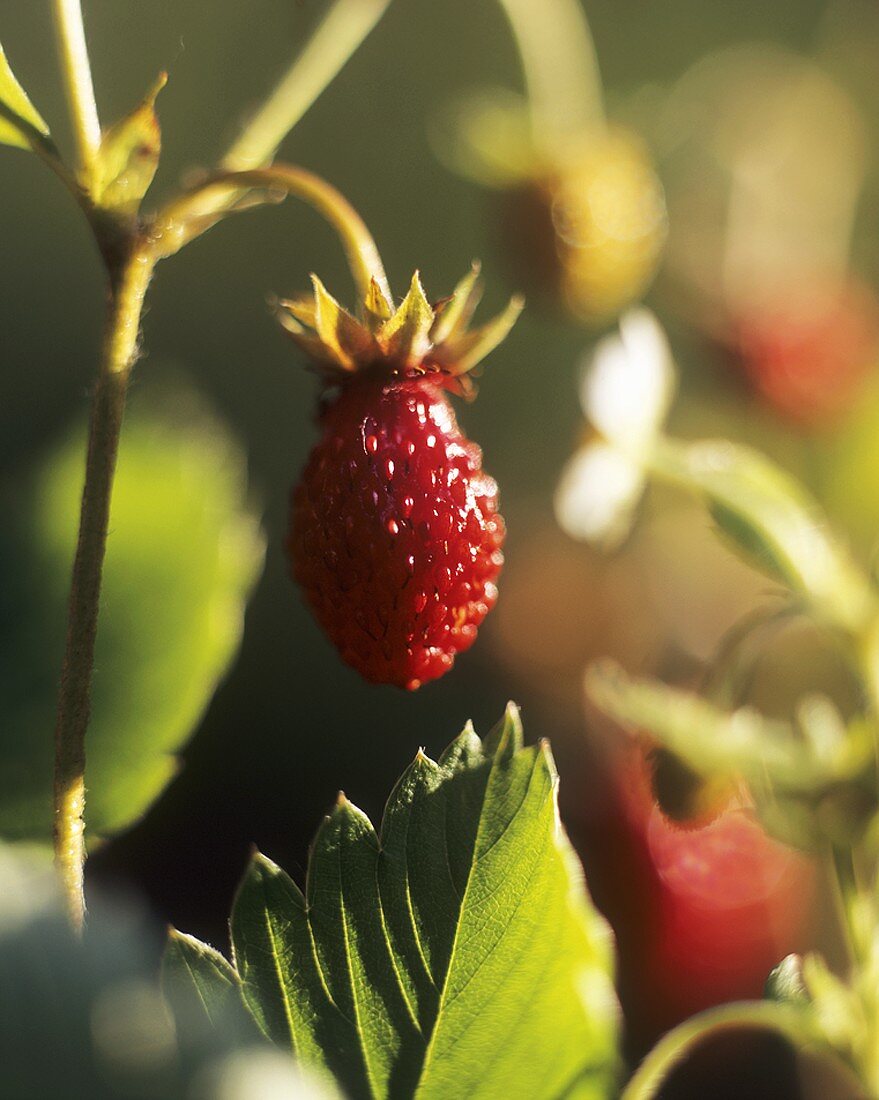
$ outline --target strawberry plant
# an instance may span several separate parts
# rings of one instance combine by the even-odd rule
[[[671,645],[645,672],[602,661],[584,672],[596,801],[616,806],[627,847],[592,836],[619,881],[632,880],[651,934],[636,946],[603,888],[595,905],[559,813],[559,776],[548,740],[527,744],[516,703],[481,737],[471,722],[432,760],[412,708],[461,682],[476,714],[491,701],[464,653],[503,670],[503,637],[492,631],[506,553],[513,568],[528,514],[513,493],[509,533],[480,448],[457,421],[484,360],[516,362],[521,295],[481,322],[479,263],[444,297],[429,297],[418,271],[396,296],[374,237],[347,197],[314,170],[280,159],[282,144],[384,16],[392,0],[332,0],[276,86],[217,159],[156,199],[163,135],[159,117],[175,78],[160,72],[138,103],[110,125],[101,124],[80,0],[50,2],[67,129],[37,107],[0,48],[0,144],[36,155],[73,198],[100,259],[107,309],[88,422],[1,479],[0,586],[0,1097],[311,1098],[645,1098],[673,1092],[679,1067],[717,1036],[766,1030],[815,1060],[846,1097],[879,1093],[879,841],[879,598],[875,578],[800,479],[752,446],[676,433],[677,398],[689,385],[675,358],[684,315],[668,330],[644,304],[670,232],[664,188],[634,107],[606,95],[580,0],[500,0],[495,13],[518,47],[526,93],[481,92],[442,112],[431,131],[438,156],[459,175],[495,192],[510,268],[547,303],[535,356],[541,369],[589,327],[606,328],[586,353],[579,398],[587,422],[554,494],[558,539],[589,544],[593,576],[682,490],[704,504],[719,538],[773,589],[733,625],[700,677]],[[179,755],[206,713],[229,702],[218,690],[242,643],[245,607],[275,549],[289,599],[300,598],[335,650],[333,674],[358,680],[405,728],[407,765],[383,805],[338,794],[302,858],[274,860],[254,846],[231,904],[228,945],[184,922],[162,933],[144,901],[105,894],[85,872],[87,855],[120,846],[181,769]],[[339,241],[355,288],[350,311],[312,274],[312,292],[271,299],[276,320],[318,380],[316,438],[288,501],[271,499],[262,518],[232,426],[178,370],[140,369],[145,311],[158,270],[224,220],[293,196],[312,208]],[[876,349],[873,293],[841,278],[849,296],[822,317],[791,301],[722,318],[756,390],[799,421],[846,413]],[[336,766],[369,727],[351,706],[347,743],[301,719],[282,749],[306,765],[318,750]],[[543,643],[554,644],[546,587],[562,584],[561,615],[579,611],[551,566],[525,582]],[[541,690],[559,706],[532,724],[562,745],[571,710],[562,683]],[[833,933],[813,945],[809,910],[830,883]],[[644,1057],[631,1035],[655,998],[661,1036]],[[533,371],[526,410],[537,418],[562,390]],[[786,655],[801,674],[767,700],[760,687]],[[244,729],[237,736],[231,789],[257,752]],[[794,625],[807,631],[820,676],[789,640]],[[387,110],[378,129],[399,157],[408,151]],[[514,443],[523,476],[539,448],[520,432]],[[513,405],[496,392],[475,408],[496,405],[506,435]],[[647,584],[619,605],[651,615]],[[272,714],[272,698],[247,699],[247,721]],[[838,445],[840,466],[857,472],[861,451]],[[238,812],[216,803],[208,828]],[[281,659],[307,661],[305,645]],[[666,117],[682,110],[677,88]]]

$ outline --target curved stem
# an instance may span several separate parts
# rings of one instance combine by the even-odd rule
[[[732,1029],[757,1029],[774,1031],[798,1047],[813,1044],[813,1037],[800,1010],[770,1001],[747,1001],[724,1005],[704,1011],[681,1024],[665,1035],[647,1055],[622,1092],[622,1100],[651,1100],[671,1073],[701,1041]]]
[[[222,160],[222,167],[229,170],[242,170],[261,166],[270,161],[284,138],[336,76],[379,21],[391,0],[336,0],[305,47],[290,67],[268,99],[249,122],[240,136],[229,149]]]
[[[590,129],[603,128],[605,121],[602,85],[595,48],[588,22],[579,0],[499,0],[512,29],[524,71],[535,137],[538,142],[551,145],[556,141]]]
[[[77,153],[79,174],[85,187],[89,188],[102,136],[83,24],[80,0],[53,0],[53,13],[57,46]]]
[[[341,240],[359,296],[364,300],[374,278],[388,299],[392,300],[385,272],[375,241],[358,213],[339,191],[316,174],[292,165],[279,163],[268,167],[237,172],[219,172],[167,206],[157,217],[152,246],[157,257],[169,256],[217,219],[215,199],[254,189],[273,190],[296,196],[311,205],[333,228]]]
[[[153,269],[152,258],[136,250],[111,282],[100,371],[93,396],[79,532],[72,573],[65,654],[61,680],[55,736],[54,819],[55,860],[71,922],[76,930],[83,926],[85,907],[83,889],[84,860],[85,737],[90,715],[91,684],[103,563],[106,547],[111,495],[130,369],[136,357],[138,333],[143,302]]]

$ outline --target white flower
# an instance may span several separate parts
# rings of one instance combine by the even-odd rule
[[[620,320],[618,333],[602,339],[588,357],[583,370],[580,398],[584,413],[596,434],[568,462],[555,493],[555,509],[559,525],[572,537],[608,548],[619,544],[627,536],[645,485],[644,463],[669,410],[675,387],[675,369],[664,331],[655,316],[644,307],[628,311]]]

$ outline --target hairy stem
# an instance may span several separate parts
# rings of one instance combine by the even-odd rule
[[[221,166],[229,171],[259,167],[270,161],[284,138],[336,76],[375,26],[389,5],[390,0],[336,0],[303,50],[289,68],[271,95],[249,122],[240,136],[227,152]]]
[[[539,144],[549,145],[586,131],[603,128],[605,122],[602,84],[592,34],[579,0],[499,0],[512,29],[524,70],[535,138]]]
[[[333,228],[341,240],[359,296],[365,299],[373,278],[390,301],[391,295],[383,265],[375,241],[359,214],[338,190],[317,175],[296,166],[279,163],[269,167],[236,172],[222,172],[212,176],[165,208],[156,219],[153,248],[158,256],[171,255],[215,220],[217,199],[254,189],[277,191],[297,197],[311,205]]]
[[[85,855],[84,820],[85,794],[85,737],[90,715],[90,697],[103,563],[105,555],[112,488],[130,369],[136,357],[139,326],[145,293],[152,274],[153,260],[136,250],[109,285],[107,317],[100,370],[93,396],[79,532],[72,573],[65,654],[62,672],[55,737],[54,817],[55,860],[72,926],[81,930],[85,912],[83,882]]]
[[[78,169],[82,184],[89,189],[94,167],[101,141],[101,131],[84,31],[80,0],[52,0],[52,6],[57,46],[78,160]]]

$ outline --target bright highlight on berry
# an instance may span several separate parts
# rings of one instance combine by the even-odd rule
[[[475,265],[450,298],[431,306],[416,273],[404,301],[395,311],[374,279],[357,318],[343,309],[314,276],[314,298],[282,302],[282,324],[318,367],[334,393],[319,415],[322,434],[293,493],[287,546],[292,572],[316,618],[345,661],[369,680],[413,690],[449,671],[457,654],[472,646],[479,626],[497,599],[496,581],[503,562],[504,522],[498,511],[496,482],[482,471],[482,451],[461,432],[445,392],[473,393],[469,372],[506,337],[523,305],[517,298],[488,325],[468,328],[481,293]]]

